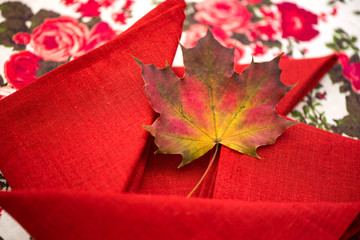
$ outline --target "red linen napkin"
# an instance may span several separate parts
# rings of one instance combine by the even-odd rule
[[[153,155],[154,147],[153,141],[140,126],[152,123],[153,115],[143,91],[143,81],[140,75],[141,70],[131,56],[135,56],[147,64],[153,63],[157,66],[165,66],[165,60],[171,63],[181,34],[184,3],[179,0],[170,0],[160,5],[131,28],[110,42],[98,49],[53,71],[27,87],[0,101],[0,140],[2,147],[0,154],[0,168],[15,191],[0,194],[0,204],[22,224],[35,239],[210,239],[280,239],[338,239],[349,229],[346,236],[352,236],[358,232],[358,224],[354,220],[359,212],[360,142],[301,124],[292,127],[283,134],[274,145],[259,149],[260,160],[248,157],[223,147],[214,167],[196,195],[215,199],[188,199],[182,198],[193,188],[207,166],[211,153],[180,169],[176,169],[181,157],[173,155]],[[283,100],[278,106],[279,113],[286,113],[311,87],[331,65],[333,57],[318,59],[282,62],[284,70],[283,81],[299,79],[300,83]],[[156,194],[175,195],[179,196],[156,196]],[[292,69],[304,69],[300,73]]]
[[[335,204],[323,202],[304,203],[300,202],[251,202],[211,199],[188,199],[181,197],[125,194],[63,191],[38,191],[34,192],[22,191],[21,192],[5,193],[0,194],[1,204],[33,234],[36,239],[50,239],[54,240],[73,239],[172,239],[180,240],[185,239],[300,239],[339,239],[345,230],[352,222],[360,208],[359,203],[341,203]]]
[[[126,31],[107,44],[67,64],[56,69],[22,90],[17,92],[0,102],[0,140],[2,147],[0,154],[1,169],[13,189],[27,189],[35,187],[41,189],[68,189],[124,191],[148,137],[148,133],[142,129],[142,125],[151,123],[153,119],[153,112],[144,94],[141,70],[132,56],[139,58],[147,64],[154,64],[159,67],[165,67],[166,61],[172,63],[182,31],[185,3],[181,1],[169,1],[160,5]]]

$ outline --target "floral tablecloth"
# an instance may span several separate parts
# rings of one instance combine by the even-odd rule
[[[330,131],[350,137],[360,139],[360,75],[359,40],[360,1],[334,0],[321,1],[305,0],[301,1],[257,0],[238,1],[234,0],[209,0],[205,1],[188,1],[183,37],[180,42],[186,47],[193,47],[199,38],[204,36],[209,27],[217,39],[226,47],[235,47],[235,60],[239,63],[249,63],[253,55],[256,61],[267,61],[284,51],[284,58],[311,58],[334,54],[338,54],[338,61],[315,89],[290,113],[289,117],[325,130]],[[77,58],[108,41],[126,29],[146,13],[161,2],[152,0],[33,0],[31,1],[0,1],[0,67],[0,99],[26,86],[41,76],[65,63]],[[0,239],[30,239],[28,235],[4,210],[0,219]],[[10,188],[1,174],[0,186],[4,191]],[[180,54],[176,54],[175,65],[182,65]]]

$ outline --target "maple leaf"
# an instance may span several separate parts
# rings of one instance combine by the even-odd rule
[[[185,70],[184,78],[178,78],[168,65],[160,70],[153,65],[143,65],[140,60],[136,59],[142,70],[142,75],[145,81],[145,92],[153,108],[160,116],[152,125],[143,127],[155,137],[155,142],[158,147],[158,152],[168,154],[181,154],[183,158],[180,167],[202,156],[216,145],[221,144],[242,153],[259,158],[256,149],[260,146],[275,143],[277,137],[295,123],[285,119],[277,114],[274,109],[280,99],[284,96],[288,89],[280,80],[281,69],[279,67],[279,62],[281,55],[268,62],[256,63],[252,60],[251,64],[240,74],[234,70],[234,49],[226,48],[216,41],[209,30],[207,35],[198,41],[197,45],[190,49],[182,48]]]

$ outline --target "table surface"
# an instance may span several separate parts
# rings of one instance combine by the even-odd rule
[[[319,1],[307,0],[290,0],[286,1],[272,0],[249,0],[245,1],[229,0],[207,1],[187,1],[186,18],[181,43],[186,47],[193,47],[198,39],[204,36],[209,26],[215,36],[223,45],[236,48],[235,60],[239,63],[249,63],[253,55],[256,62],[268,61],[282,52],[286,53],[285,57],[294,59],[320,57],[335,53],[339,55],[339,60],[320,82],[295,108],[289,115],[289,117],[325,130],[360,140],[360,60],[359,56],[360,40],[359,22],[360,18],[360,1],[328,0]],[[57,67],[82,55],[108,41],[126,29],[162,1],[151,0],[58,0],[6,1],[0,0],[0,35],[0,99],[9,95]],[[29,235],[3,210],[0,219],[0,239],[30,239]],[[182,65],[182,54],[178,51],[173,65]],[[0,179],[0,189],[9,190],[5,179]]]

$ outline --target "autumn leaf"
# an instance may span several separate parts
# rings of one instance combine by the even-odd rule
[[[185,70],[184,78],[178,78],[168,65],[162,69],[157,68],[153,65],[143,65],[141,61],[137,60],[142,69],[142,75],[145,81],[145,91],[153,108],[161,116],[150,126],[144,126],[155,138],[155,142],[158,147],[158,152],[168,154],[181,154],[183,158],[180,167],[202,156],[216,145],[221,144],[242,153],[259,158],[256,150],[259,146],[273,144],[283,131],[295,123],[280,117],[273,109],[289,89],[280,80],[280,73],[279,62],[281,55],[269,62],[259,63],[252,62],[240,75],[234,69],[234,49],[229,49],[224,47],[216,41],[209,30],[207,35],[198,41],[197,45],[190,49],[182,48]]]

